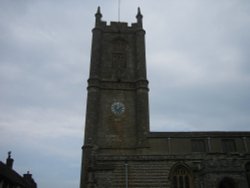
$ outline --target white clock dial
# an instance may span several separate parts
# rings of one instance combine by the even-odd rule
[[[111,111],[116,115],[120,115],[124,113],[125,109],[125,105],[123,103],[119,102],[114,102],[111,106]]]

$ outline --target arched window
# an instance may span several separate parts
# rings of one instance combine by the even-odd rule
[[[226,177],[222,179],[219,184],[219,188],[235,188],[235,183],[233,179],[228,177]]]
[[[248,162],[245,166],[246,174],[247,178],[249,188],[250,186],[250,162]]]
[[[112,65],[113,67],[118,69],[122,69],[126,68],[126,64],[127,60],[126,56],[127,52],[127,45],[126,41],[121,38],[116,38],[118,39],[113,40],[112,49]]]
[[[125,70],[126,72],[127,64],[127,50],[128,46],[126,41],[124,39],[120,38],[116,38],[112,43],[112,65],[114,72],[114,77],[116,77],[116,79],[121,80],[124,75]]]
[[[174,166],[171,171],[170,174],[171,188],[191,188],[193,187],[192,182],[192,177],[191,173],[189,169],[186,165],[179,164],[179,165]]]

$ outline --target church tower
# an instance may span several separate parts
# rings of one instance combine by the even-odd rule
[[[96,20],[93,32],[91,55],[90,73],[88,81],[88,89],[84,145],[83,147],[81,181],[80,188],[157,188],[209,188],[213,187],[222,188],[250,188],[250,132],[149,132],[148,83],[146,73],[145,46],[145,33],[142,23],[142,16],[139,8],[136,17],[138,21],[130,26],[123,22],[112,22],[108,24],[102,20],[100,7],[95,15]]]
[[[136,17],[137,21],[130,26],[126,23],[122,22],[111,22],[110,25],[103,21],[100,8],[99,6],[95,16],[96,20],[93,32],[91,55],[90,73],[88,81],[88,89],[85,130],[82,167],[81,188],[85,187],[89,177],[89,166],[91,162],[91,155],[103,154],[134,153],[138,150],[147,147],[146,137],[147,137],[149,130],[148,83],[146,73],[145,46],[145,32],[142,23],[142,15],[139,7]]]
[[[149,126],[148,93],[148,83],[146,75],[144,31],[142,27],[142,16],[138,8],[137,21],[130,28],[127,23],[117,22],[111,22],[111,26],[101,20],[102,16],[99,7],[96,16],[96,23],[93,32],[90,72],[88,82],[88,92],[85,135],[85,144],[96,146],[101,149],[122,148],[135,148],[144,146],[144,139],[148,132]]]

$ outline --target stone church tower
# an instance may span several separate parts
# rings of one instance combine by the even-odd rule
[[[250,132],[149,132],[148,83],[146,73],[145,46],[145,33],[142,22],[142,15],[139,8],[136,17],[137,21],[130,26],[126,23],[120,22],[113,22],[109,25],[101,20],[102,15],[99,7],[95,15],[96,20],[93,32],[91,56],[90,75],[88,81],[88,93],[84,142],[83,151],[81,181],[80,188],[134,188],[138,187],[145,188],[239,188],[247,188],[250,184]]]

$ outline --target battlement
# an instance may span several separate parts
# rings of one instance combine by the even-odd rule
[[[106,21],[101,21],[94,29],[96,28],[109,31],[128,31],[143,30],[138,23],[131,23],[131,25],[127,25],[129,24],[126,22],[113,22],[113,21],[108,24]]]
[[[118,22],[111,21],[108,25],[106,21],[103,21],[101,20],[102,16],[100,9],[100,7],[98,7],[97,12],[95,15],[96,19],[95,28],[100,29],[111,31],[124,31],[129,30],[127,31],[139,30],[143,30],[142,23],[142,19],[143,17],[140,11],[140,8],[138,8],[138,12],[136,16],[137,20],[137,22],[136,23],[132,23],[129,26],[127,22],[122,22],[118,21]]]

